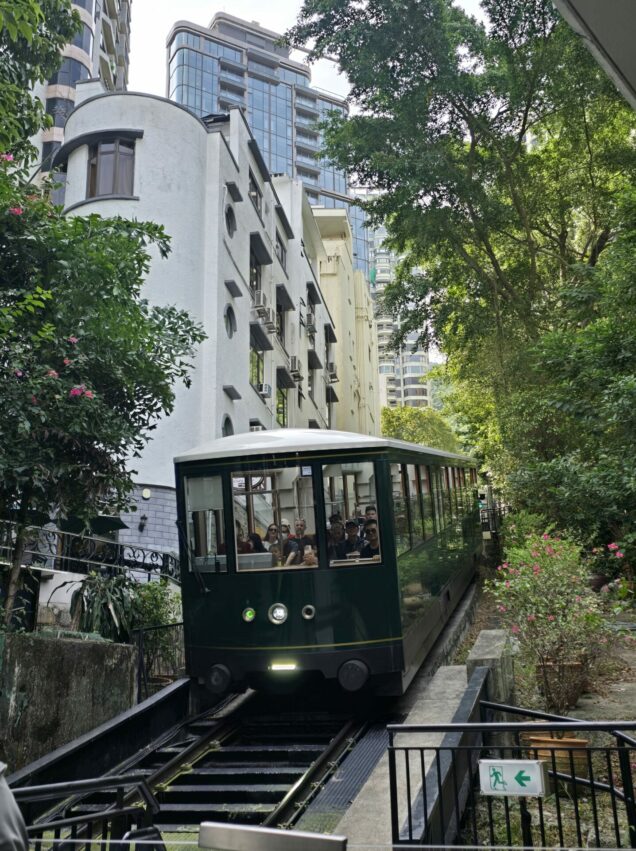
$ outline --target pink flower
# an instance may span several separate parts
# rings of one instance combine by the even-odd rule
[[[72,397],[77,397],[81,396],[84,392],[84,390],[82,386],[74,386],[69,392],[69,396]]]
[[[535,551],[531,551],[531,556],[535,558],[536,558],[539,556],[539,552]]]
[[[22,215],[24,211],[22,207],[18,206],[14,207],[10,207],[8,210],[9,214],[18,216]]]
[[[37,405],[38,403],[38,402],[37,398],[33,395],[32,394],[31,400],[33,405]]]
[[[553,615],[548,615],[547,618],[548,621],[553,622],[555,621],[555,616]]]
[[[84,394],[85,397],[89,399],[93,399],[94,397],[94,395],[92,391],[88,390],[86,390]]]
[[[625,554],[620,551],[616,551],[614,554],[616,558],[623,558]]]
[[[617,543],[611,543],[607,545],[607,547],[610,551],[614,551],[619,549],[619,547]]]
[[[497,571],[502,571],[503,569],[501,565],[497,566]]]
[[[575,601],[578,603],[580,603],[582,599],[581,596],[577,595],[575,598]]]
[[[70,365],[73,362],[68,358],[64,358],[63,363],[66,366]]]
[[[49,369],[47,372],[47,376],[53,378],[59,378],[59,375],[57,371],[53,369]]]
[[[66,339],[72,344],[77,344],[75,343],[79,342],[79,338],[75,336],[70,336]]]
[[[15,377],[20,378],[24,375],[23,374],[22,370],[16,369],[14,372]]]
[[[547,540],[549,540],[550,536],[546,533],[545,532],[542,536],[542,539]]]
[[[556,552],[552,546],[548,545],[545,550],[546,554],[553,556],[557,553]]]
[[[531,614],[527,616],[527,621],[530,622],[534,622],[536,619],[536,615],[532,614]]]
[[[609,585],[606,584],[601,587],[600,592],[604,594],[608,594],[610,591]]]
[[[509,580],[506,580],[505,583],[504,582],[506,588],[508,588],[512,585],[511,584]]]
[[[499,612],[503,613],[507,611],[506,607],[502,605],[498,605],[497,608]]]
[[[520,629],[518,625],[514,625],[514,623],[511,627],[511,632],[514,634],[518,634],[520,633]]]
[[[15,160],[12,154],[8,153],[2,153],[4,154],[0,154],[0,159],[1,159],[7,162],[11,162]]]
[[[533,573],[536,577],[537,576],[541,573],[541,570],[538,564],[534,564],[532,570],[533,568]]]

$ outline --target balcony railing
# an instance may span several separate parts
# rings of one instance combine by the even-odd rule
[[[164,576],[180,582],[180,567],[178,558],[172,554],[145,548],[134,544],[117,542],[109,539],[79,535],[45,527],[29,526],[27,530],[27,542],[22,558],[23,566],[42,571],[69,572],[83,574],[107,569],[113,572],[124,571]],[[0,519],[0,563],[9,564],[12,560],[16,536],[16,523]]]

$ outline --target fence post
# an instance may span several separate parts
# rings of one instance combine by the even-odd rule
[[[630,843],[630,848],[636,848],[636,802],[634,796],[634,787],[631,770],[629,751],[624,741],[617,741],[618,747],[618,755],[624,794],[625,798],[625,808],[627,817]]]
[[[389,731],[389,746],[388,751],[389,773],[390,800],[391,812],[391,820],[392,842],[395,843],[399,842],[398,800],[397,791],[396,766],[396,760],[394,746],[394,734]]]
[[[137,665],[137,703],[141,703],[143,699],[142,696],[142,683],[146,683],[144,648],[143,629],[138,629],[137,634],[138,664]]]

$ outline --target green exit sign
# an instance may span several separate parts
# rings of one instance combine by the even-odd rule
[[[546,762],[539,760],[479,760],[479,766],[480,786],[482,794],[500,796],[528,796],[537,797],[544,796],[548,787]]]

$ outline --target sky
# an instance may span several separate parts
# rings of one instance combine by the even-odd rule
[[[129,81],[129,90],[145,92],[165,96],[166,78],[166,55],[165,46],[168,33],[178,19],[207,27],[215,14],[220,11],[227,12],[237,17],[258,22],[267,29],[282,33],[295,23],[298,12],[302,5],[302,0],[273,0],[269,3],[264,3],[260,0],[234,0],[227,2],[220,0],[179,0],[178,4],[167,0],[132,0],[131,11],[131,43]],[[338,72],[332,63],[323,61],[312,67],[312,84],[342,97],[347,95],[348,88],[346,78]],[[458,0],[459,4],[472,14],[479,14],[479,0]],[[295,52],[292,57],[302,61],[303,55]]]

